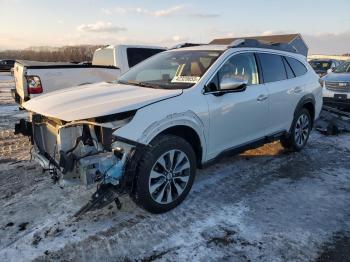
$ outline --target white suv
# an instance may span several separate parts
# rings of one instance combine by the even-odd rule
[[[34,158],[63,180],[80,180],[87,185],[98,184],[109,185],[117,190],[118,194],[128,192],[138,204],[150,212],[159,213],[168,211],[181,203],[189,192],[195,177],[196,168],[200,168],[225,155],[239,152],[275,140],[280,140],[284,147],[298,152],[306,145],[314,121],[319,115],[322,105],[322,90],[317,76],[305,57],[284,46],[271,46],[248,40],[241,40],[229,46],[217,45],[205,45],[169,50],[154,56],[136,66],[123,75],[117,83],[101,83],[63,90],[38,97],[27,102],[24,107],[31,112],[32,128],[26,123],[24,133],[30,134],[35,147]]]

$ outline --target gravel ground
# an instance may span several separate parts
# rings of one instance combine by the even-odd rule
[[[72,215],[87,202],[92,192],[78,186],[61,188],[53,184],[48,174],[43,174],[40,167],[29,160],[30,143],[25,137],[13,135],[13,125],[20,117],[26,117],[25,112],[19,111],[10,98],[9,88],[14,85],[9,76],[0,75],[0,207],[0,261],[136,261],[350,261],[350,134],[345,134],[335,137],[327,137],[313,132],[307,148],[299,153],[290,153],[283,151],[279,143],[273,143],[237,156],[225,159],[207,169],[199,170],[192,190],[183,204],[166,214],[152,215],[140,209],[127,197],[122,197],[123,208],[119,211],[113,206],[87,214],[76,220]]]

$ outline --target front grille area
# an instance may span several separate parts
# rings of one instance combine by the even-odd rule
[[[325,84],[326,88],[330,90],[335,91],[350,92],[350,82],[334,82],[326,81]]]

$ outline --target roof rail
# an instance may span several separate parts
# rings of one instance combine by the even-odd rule
[[[260,48],[271,49],[289,52],[295,53],[299,53],[295,47],[289,44],[260,41],[255,39],[247,39],[241,38],[243,39],[239,39],[235,40],[228,45],[228,48],[250,47],[255,48]]]
[[[169,50],[182,48],[196,46],[204,45],[205,44],[197,43],[181,43],[179,44],[178,44],[169,48]]]

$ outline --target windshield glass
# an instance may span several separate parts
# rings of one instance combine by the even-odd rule
[[[196,84],[208,69],[220,55],[220,51],[185,50],[183,51],[172,51],[160,53],[137,65],[131,69],[119,78],[118,83],[126,84],[130,84],[153,88],[174,89],[179,89],[188,88]]]
[[[350,60],[349,62],[345,62],[338,66],[333,72],[336,73],[350,73]]]
[[[331,62],[327,61],[311,61],[310,63],[313,69],[315,70],[319,70],[326,71],[330,68],[331,68]]]

